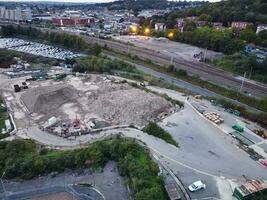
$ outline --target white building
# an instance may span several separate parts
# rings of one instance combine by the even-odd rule
[[[31,21],[32,19],[32,13],[30,8],[25,8],[27,9],[23,10],[19,7],[16,7],[18,8],[11,10],[13,9],[7,9],[4,7],[0,7],[0,20],[7,21],[22,22]]]
[[[256,32],[257,34],[262,31],[265,30],[267,30],[267,24],[261,24],[257,26],[257,31]]]
[[[155,31],[164,31],[166,28],[165,24],[163,23],[156,23],[155,26]]]

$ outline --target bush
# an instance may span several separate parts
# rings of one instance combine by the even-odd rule
[[[162,139],[168,143],[172,144],[173,145],[178,147],[178,143],[174,140],[170,134],[155,123],[153,122],[149,122],[149,123],[145,128],[144,127],[142,131],[143,131],[149,134]]]
[[[64,151],[42,150],[38,152],[38,146],[30,140],[15,140],[8,142],[0,142],[0,175],[5,171],[5,178],[9,178],[30,179],[39,175],[44,175],[53,172],[63,172],[66,168],[79,170],[88,167],[95,168],[104,167],[104,166],[108,160],[112,160],[117,161],[119,172],[126,180],[135,199],[139,200],[150,199],[150,197],[156,197],[157,200],[162,200],[167,199],[166,193],[163,185],[162,178],[157,175],[159,171],[157,165],[153,162],[149,156],[149,152],[139,145],[134,140],[126,139],[112,139],[92,144],[86,148],[74,150]],[[85,162],[89,160],[93,163],[88,166]]]

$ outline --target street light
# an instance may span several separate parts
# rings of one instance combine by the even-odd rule
[[[173,32],[169,32],[167,36],[168,36],[169,39],[172,39],[174,37],[174,33]]]
[[[136,26],[131,26],[131,28],[130,29],[132,33],[137,34],[138,31],[138,27]]]
[[[145,28],[144,31],[145,36],[146,35],[150,34],[151,30],[149,28]]]

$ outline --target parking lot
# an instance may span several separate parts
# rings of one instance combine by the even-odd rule
[[[41,56],[58,59],[63,60],[67,58],[74,58],[78,57],[83,56],[83,54],[77,53],[57,47],[44,44],[15,38],[1,38],[0,41],[0,49],[5,49],[17,51],[25,53],[33,54],[34,55]]]

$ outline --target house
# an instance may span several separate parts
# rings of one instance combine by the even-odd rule
[[[248,181],[244,184],[236,188],[235,188],[233,196],[237,198],[239,200],[243,200],[250,199],[254,196],[253,195],[258,193],[261,192],[263,193],[267,191],[267,182],[262,180],[250,180],[252,181]]]
[[[267,30],[267,24],[261,24],[257,26],[257,29],[256,34],[257,34],[262,31]]]
[[[156,23],[155,26],[155,31],[164,31],[166,28],[165,24],[163,23]]]
[[[186,23],[185,24],[185,19],[183,18],[178,18],[177,21],[177,25],[176,25],[179,31],[180,30],[182,33],[183,31],[183,29]]]
[[[218,29],[218,30],[223,28],[223,23],[221,22],[213,22],[212,25],[213,28]]]
[[[232,22],[231,27],[236,30],[241,30],[245,29],[250,25],[252,25],[252,23],[246,22]]]
[[[203,27],[207,25],[207,21],[201,21],[199,20],[194,23],[196,23],[196,27],[199,28]]]

